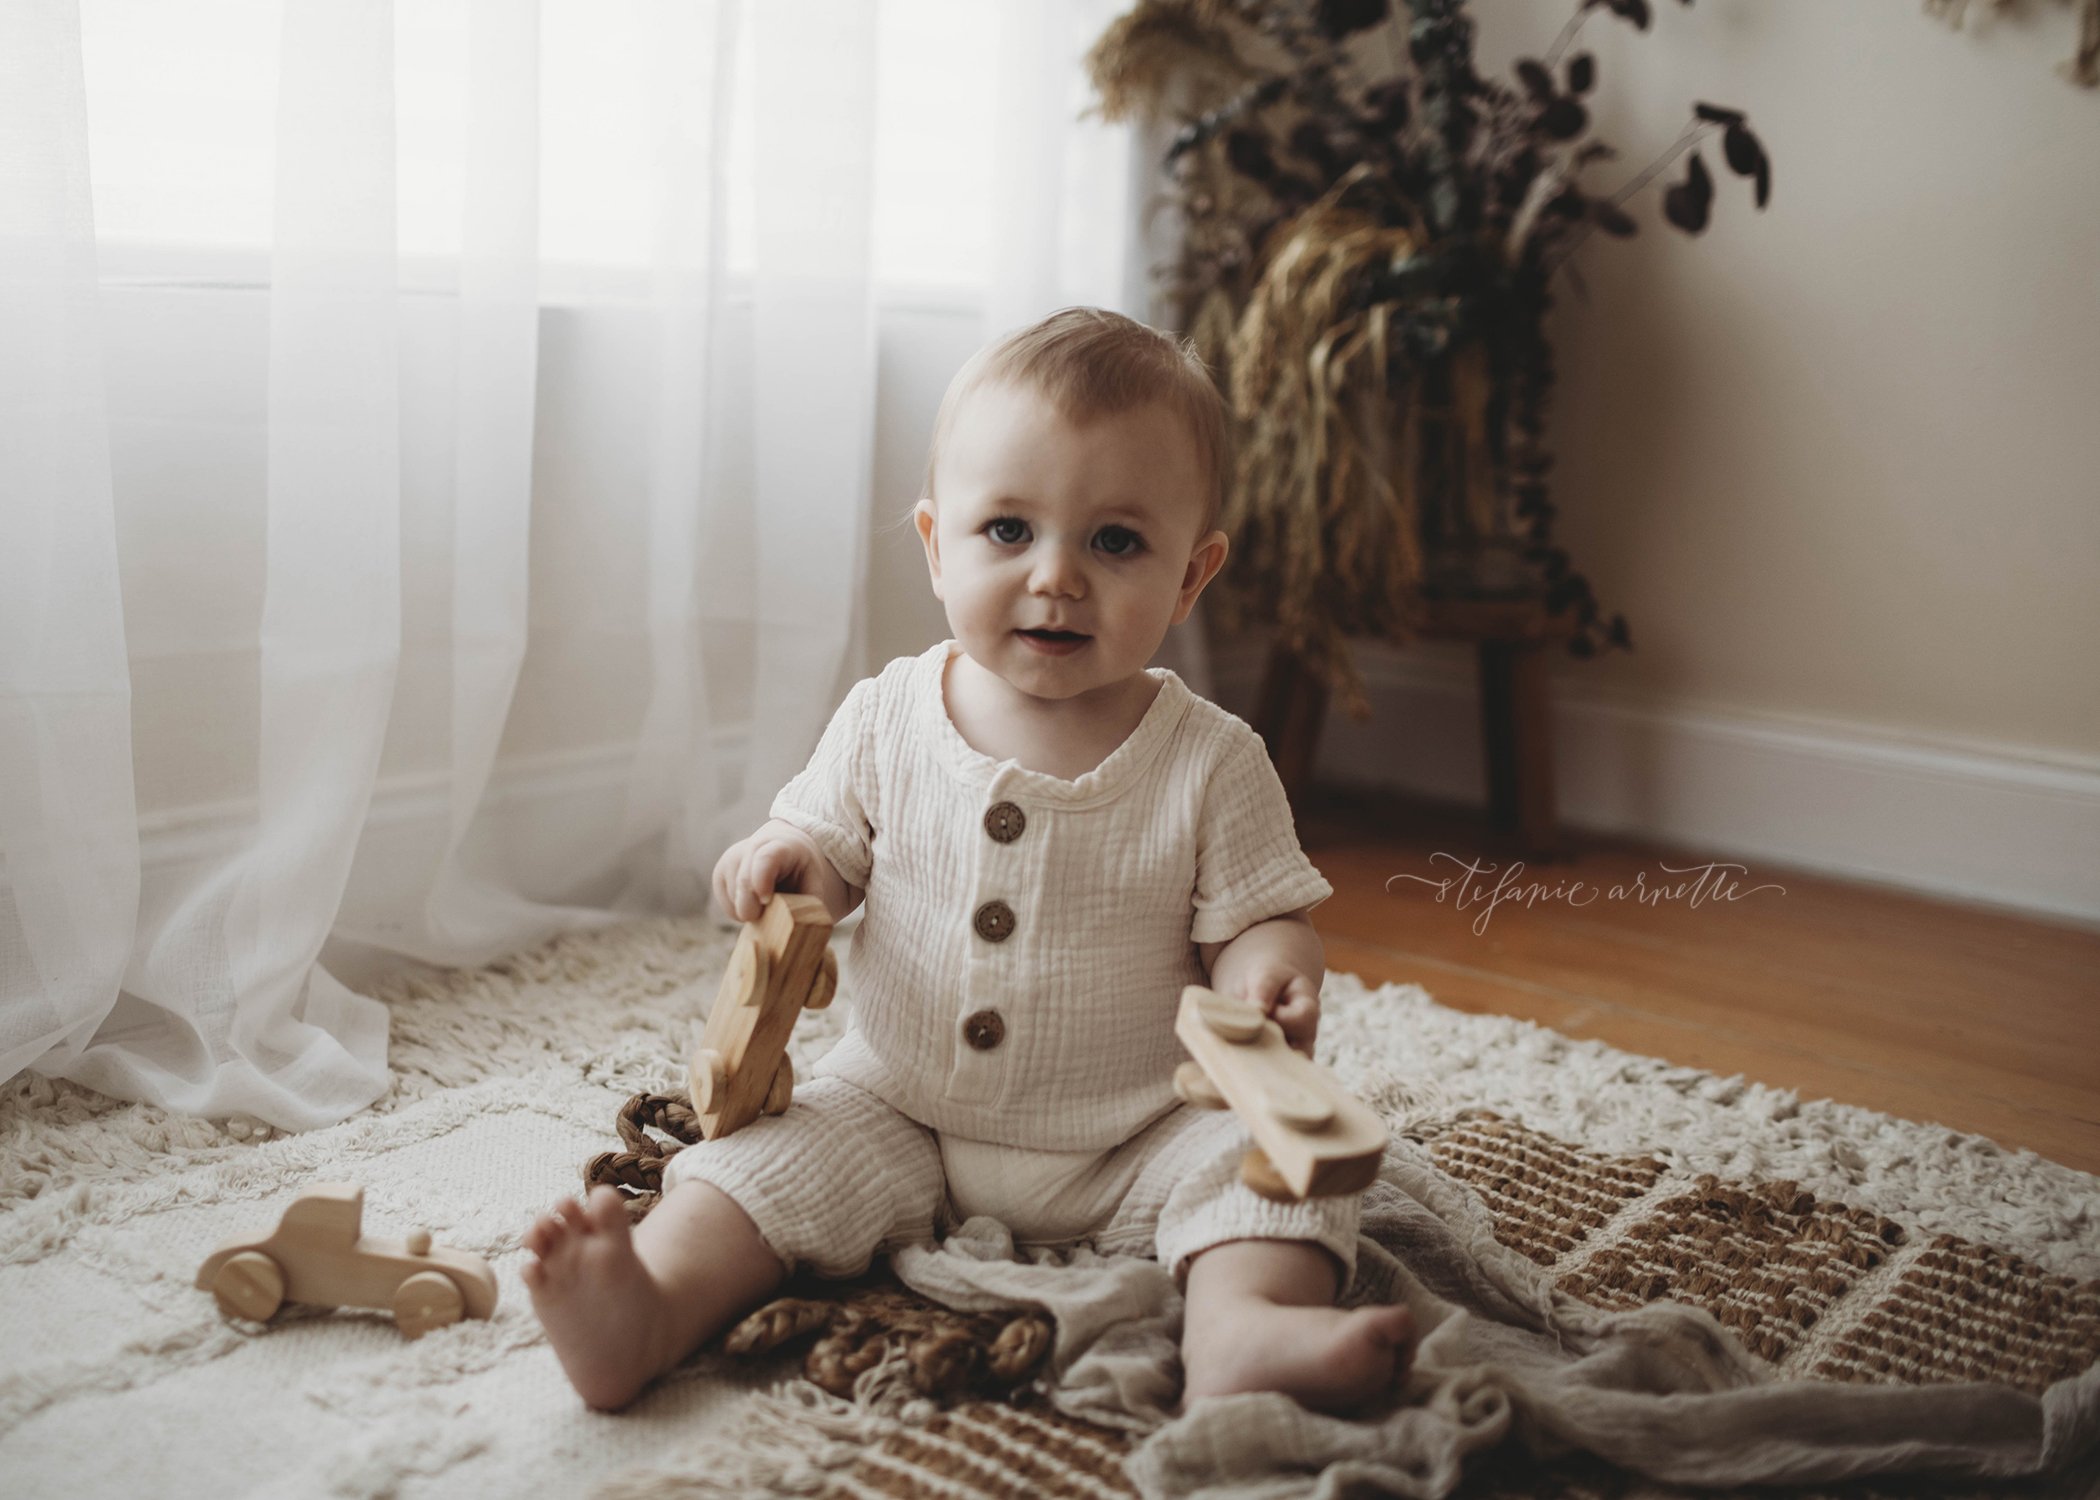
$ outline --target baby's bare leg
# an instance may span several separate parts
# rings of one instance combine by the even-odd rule
[[[1279,1390],[1310,1407],[1343,1412],[1383,1393],[1406,1368],[1415,1337],[1411,1315],[1401,1306],[1366,1307],[1345,1311],[1331,1305],[1339,1289],[1338,1263],[1324,1247],[1302,1241],[1240,1240],[1217,1245],[1196,1255],[1189,1263],[1182,1354],[1186,1377],[1184,1400],[1249,1391]]]
[[[588,1406],[614,1411],[634,1399],[648,1383],[761,1302],[784,1279],[784,1267],[738,1204],[709,1184],[690,1180],[671,1189],[636,1229],[631,1229],[620,1194],[608,1187],[596,1188],[585,1205],[566,1199],[529,1229],[523,1242],[534,1258],[521,1273],[565,1373]]]

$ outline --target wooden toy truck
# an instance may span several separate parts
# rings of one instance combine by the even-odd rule
[[[266,1322],[286,1300],[321,1306],[358,1306],[390,1311],[401,1331],[411,1339],[465,1317],[491,1318],[497,1301],[497,1279],[479,1256],[433,1244],[428,1229],[417,1229],[401,1242],[361,1234],[363,1188],[350,1184],[323,1184],[308,1188],[285,1210],[276,1229],[265,1237],[242,1236],[229,1240],[205,1259],[194,1284],[212,1293],[224,1313]]]
[[[1192,1057],[1175,1072],[1175,1089],[1185,1101],[1200,1107],[1234,1109],[1256,1143],[1242,1162],[1241,1180],[1264,1197],[1284,1201],[1359,1192],[1374,1180],[1388,1137],[1383,1123],[1375,1113],[1341,1087],[1326,1069],[1287,1046],[1280,1026],[1250,1003],[1193,984],[1184,989],[1175,1030]]]
[[[745,1126],[761,1113],[778,1114],[788,1109],[794,1083],[793,1067],[785,1048],[800,1011],[829,1005],[836,991],[837,962],[827,943],[833,926],[824,903],[814,896],[776,893],[769,898],[757,921],[745,923],[689,1067],[691,1099],[704,1139],[717,1139]]]

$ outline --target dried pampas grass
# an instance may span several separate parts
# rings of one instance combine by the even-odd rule
[[[1165,102],[1181,92],[1180,107],[1190,114],[1201,113],[1230,97],[1256,75],[1234,46],[1235,24],[1230,0],[1144,0],[1110,24],[1088,53],[1086,63],[1099,98],[1099,114],[1108,121],[1157,117]]]
[[[1225,348],[1238,442],[1235,479],[1220,523],[1236,540],[1228,622],[1251,616],[1273,622],[1279,642],[1300,655],[1332,683],[1349,713],[1361,715],[1369,706],[1345,642],[1349,634],[1406,638],[1409,602],[1422,573],[1414,476],[1418,422],[1411,403],[1396,403],[1389,388],[1391,304],[1367,296],[1369,281],[1415,248],[1414,236],[1345,206],[1343,199],[1362,174],[1359,168],[1275,234],[1269,260]]]

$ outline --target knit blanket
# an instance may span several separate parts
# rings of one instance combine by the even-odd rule
[[[1396,1150],[1367,1207],[1364,1264],[1350,1297],[1406,1299],[1426,1333],[1406,1389],[1372,1420],[1343,1423],[1258,1395],[1173,1410],[1178,1299],[1159,1268],[1142,1260],[1017,1260],[995,1226],[976,1224],[895,1268],[920,1293],[963,1308],[1039,1308],[1056,1327],[1045,1376],[1014,1399],[940,1404],[918,1395],[895,1360],[874,1364],[843,1399],[800,1377],[788,1353],[758,1365],[704,1351],[618,1416],[586,1412],[566,1387],[517,1280],[523,1230],[607,1139],[628,1095],[675,1088],[729,943],[701,923],[654,923],[571,937],[482,971],[404,979],[390,988],[395,1084],[387,1099],[334,1129],[284,1137],[248,1121],[188,1121],[30,1077],[0,1093],[0,1466],[10,1493],[315,1496],[893,1494],[975,1495],[1625,1493],[1681,1482],[1830,1479],[1874,1469],[2000,1476],[2056,1468],[2021,1494],[2090,1491],[2100,1300],[2100,1182],[2027,1153],[1438,1007],[1421,990],[1329,976],[1322,1057],[1396,1126]],[[382,1314],[288,1309],[269,1325],[230,1324],[189,1280],[220,1237],[267,1226],[301,1185],[330,1179],[364,1183],[369,1230],[396,1236],[417,1225],[493,1263],[502,1294],[496,1314],[405,1342]],[[836,1014],[805,1015],[794,1046],[799,1069],[831,1043]]]

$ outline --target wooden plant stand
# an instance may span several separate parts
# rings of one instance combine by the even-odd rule
[[[1550,859],[1561,852],[1555,809],[1550,718],[1546,687],[1546,655],[1572,634],[1572,618],[1549,616],[1541,599],[1440,598],[1423,600],[1413,627],[1418,638],[1469,642],[1476,645],[1486,784],[1491,826],[1496,833],[1514,837],[1526,855]],[[1329,697],[1328,683],[1292,652],[1278,646],[1271,651],[1258,701],[1255,726],[1267,745],[1283,785],[1295,802],[1309,786]]]

